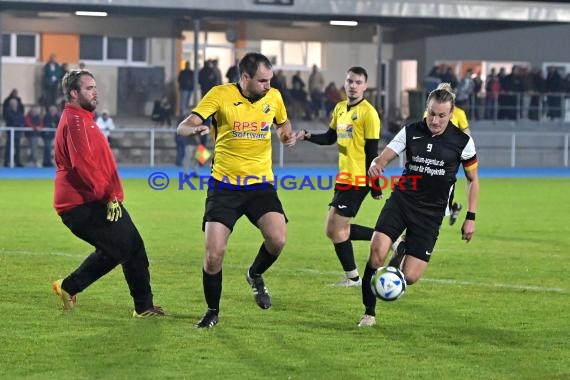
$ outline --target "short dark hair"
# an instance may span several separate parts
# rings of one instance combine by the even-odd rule
[[[247,73],[250,77],[254,77],[258,70],[260,64],[262,64],[271,70],[272,66],[268,58],[264,55],[260,53],[254,52],[250,52],[245,55],[240,61],[238,67],[239,67],[240,77],[243,73]]]
[[[349,72],[351,72],[357,75],[362,75],[365,77],[365,81],[367,82],[368,76],[366,69],[362,68],[364,67],[357,66],[353,66],[347,70],[347,74]]]
[[[85,75],[90,77],[94,79],[93,74],[89,70],[85,69],[72,69],[65,74],[62,80],[62,87],[66,100],[69,101],[71,100],[70,92],[73,90],[80,90],[80,83],[81,77]]]

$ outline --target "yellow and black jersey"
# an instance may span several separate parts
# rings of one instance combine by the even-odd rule
[[[462,131],[463,131],[468,128],[469,128],[468,120],[466,114],[464,110],[457,106],[455,106],[452,112],[452,116],[450,120],[454,125]]]
[[[212,137],[214,141],[214,156],[211,175],[217,180],[237,185],[243,184],[246,176],[248,184],[273,181],[272,160],[271,127],[273,123],[282,124],[287,120],[287,113],[280,92],[272,88],[263,98],[253,102],[244,96],[235,82],[214,87],[208,92],[192,112],[205,120],[212,115]]]
[[[346,100],[337,103],[333,112],[330,124],[330,128],[336,130],[339,153],[339,173],[350,173],[349,177],[344,176],[343,178],[350,178],[353,185],[356,185],[356,176],[367,176],[365,145],[365,139],[374,139],[378,140],[380,136],[381,122],[377,111],[365,98],[355,105],[349,107]]]

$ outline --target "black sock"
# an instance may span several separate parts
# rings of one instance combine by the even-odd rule
[[[370,241],[374,232],[374,229],[364,226],[356,224],[351,224],[350,227],[350,232],[349,239],[352,240],[359,240]]]
[[[362,295],[363,303],[365,307],[365,314],[375,316],[376,298],[373,293],[370,285],[372,278],[376,271],[377,270],[369,265],[368,261],[367,263],[362,280]]]
[[[335,252],[345,272],[351,272],[356,270],[357,268],[355,261],[352,243],[351,240],[349,240],[339,243],[334,243]],[[358,275],[350,277],[354,281],[358,280]]]
[[[278,256],[273,255],[269,253],[265,247],[264,243],[262,243],[257,255],[254,260],[254,261],[249,269],[249,276],[252,278],[259,277],[277,260]]]
[[[208,308],[217,312],[219,311],[219,307],[222,289],[222,269],[217,273],[213,275],[208,274],[204,269],[203,272],[203,287],[205,298]]]

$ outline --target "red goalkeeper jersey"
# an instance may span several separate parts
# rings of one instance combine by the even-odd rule
[[[56,133],[54,148],[56,167],[54,202],[54,207],[59,215],[80,205],[91,202],[98,202],[105,203],[116,198],[119,202],[123,202],[123,190],[119,177],[116,162],[107,140],[93,119],[93,113],[75,105],[66,104],[61,117]]]

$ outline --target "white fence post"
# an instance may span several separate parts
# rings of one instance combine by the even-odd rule
[[[155,130],[156,129],[152,128],[150,130],[150,167],[154,168],[155,164]]]
[[[516,135],[514,132],[511,136],[511,168],[514,168],[516,165]]]
[[[568,136],[570,136],[570,135],[566,134],[565,136],[564,134],[564,166],[567,167],[568,167]]]

